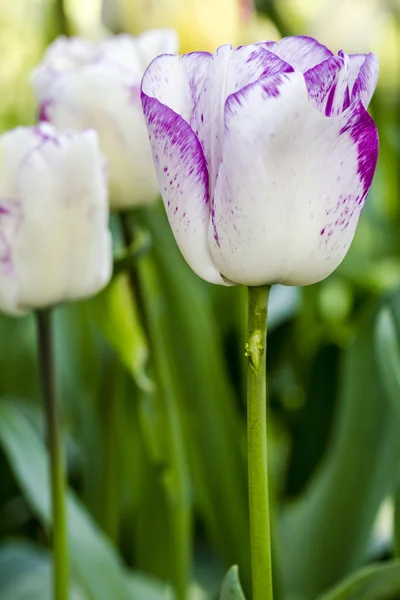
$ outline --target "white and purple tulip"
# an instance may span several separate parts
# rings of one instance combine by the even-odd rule
[[[118,35],[97,43],[78,38],[58,38],[48,49],[42,62],[34,71],[32,77],[33,88],[40,103],[39,120],[49,122],[59,130],[77,130],[93,128],[98,131],[102,148],[109,160],[110,176],[110,207],[119,210],[154,202],[160,194],[150,150],[140,99],[140,84],[144,71],[154,57],[160,54],[177,51],[177,36],[173,30],[151,30],[135,38],[128,35]]]
[[[365,199],[372,182],[378,155],[378,133],[367,108],[377,83],[379,62],[374,54],[348,55],[341,51],[337,57],[311,37],[289,37],[277,42],[264,42],[235,49],[228,45],[220,47],[213,55],[199,52],[181,56],[165,55],[155,59],[145,73],[142,84],[142,102],[159,183],[171,227],[184,258],[198,275],[209,282],[223,284],[239,283],[252,286],[267,284],[306,285],[320,281],[337,268],[349,249]]]
[[[48,307],[63,301],[79,299],[93,295],[108,283],[112,269],[112,255],[111,234],[108,227],[109,216],[105,160],[100,150],[97,133],[92,131],[58,135],[50,125],[18,129],[0,135],[0,310],[17,316],[33,309]]]

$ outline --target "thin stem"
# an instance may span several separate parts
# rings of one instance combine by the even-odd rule
[[[54,354],[52,334],[52,315],[50,309],[37,311],[36,315],[37,321],[38,349],[39,364],[46,421],[47,436],[50,459],[50,479],[51,483],[53,560],[53,600],[68,600],[68,555],[65,500],[65,469],[56,385],[54,361]]]
[[[266,342],[269,286],[248,287],[248,308],[249,322],[248,341],[246,345],[246,355],[249,359],[248,372],[248,394],[247,399],[249,498],[252,571],[253,600],[273,600],[271,546],[268,485],[267,450],[266,379]]]
[[[156,297],[158,292],[155,273],[150,262],[148,262],[146,272],[141,272],[139,278],[137,270],[133,267],[129,270],[130,283],[132,287],[134,295],[138,300],[138,306],[147,334],[160,390],[163,394],[170,464],[172,476],[167,487],[170,512],[171,534],[171,552],[175,555],[171,575],[171,583],[175,586],[177,600],[185,600],[187,596],[187,578],[190,553],[191,512],[188,498],[190,493],[189,477],[185,453],[181,419],[176,400],[176,391],[168,360],[168,348],[161,331],[162,324],[160,320],[159,310],[152,309],[149,302],[144,302],[142,295],[146,294],[146,300],[150,297]],[[133,241],[132,230],[128,213],[120,213],[120,222],[125,245],[129,248]]]
[[[101,433],[103,442],[102,447],[102,460],[101,491],[102,503],[100,517],[101,524],[104,531],[115,546],[117,545],[119,530],[119,490],[118,467],[118,452],[119,440],[118,419],[120,407],[118,370],[117,369],[117,361],[113,355],[107,355],[104,367],[104,374],[102,382],[102,392],[100,396],[101,405],[100,416]]]

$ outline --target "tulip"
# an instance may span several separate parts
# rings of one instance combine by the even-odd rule
[[[98,44],[79,38],[58,38],[48,49],[43,61],[33,72],[32,83],[40,104],[40,120],[49,122],[58,130],[80,130],[92,127],[98,131],[101,147],[109,159],[110,181],[110,204],[113,209],[128,209],[136,205],[150,203],[156,200],[159,192],[140,101],[140,82],[145,69],[153,58],[159,54],[177,51],[176,33],[168,30],[148,32],[136,38],[122,35],[107,39]]]
[[[103,16],[106,25],[112,28],[121,29],[133,34],[138,34],[150,28],[171,27],[177,31],[182,52],[190,52],[196,50],[214,51],[220,44],[228,42],[240,43],[242,36],[247,24],[243,18],[246,14],[246,9],[242,6],[251,4],[250,0],[156,0],[103,0]]]
[[[57,135],[51,126],[46,125],[41,127],[18,128],[0,136],[0,151],[2,158],[0,169],[0,309],[8,313],[18,315],[33,309],[42,309],[61,302],[92,296],[110,280],[112,264],[111,237],[108,227],[108,208],[105,163],[98,144],[97,134],[93,131]]]
[[[377,84],[378,62],[374,53],[349,55],[340,50],[337,57],[311,37],[294,37],[232,49],[229,45],[220,47],[214,54],[194,53],[181,56],[159,56],[148,68],[142,81],[142,102],[160,187],[171,227],[184,258],[199,276],[212,283],[257,286],[274,284],[307,285],[320,281],[337,268],[349,249],[375,170],[378,152],[378,132],[366,109]]]

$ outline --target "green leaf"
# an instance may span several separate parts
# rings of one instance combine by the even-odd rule
[[[392,491],[397,471],[400,448],[399,425],[391,402],[386,400],[376,361],[374,343],[374,325],[381,306],[375,299],[363,312],[358,324],[358,332],[344,354],[335,420],[329,446],[314,476],[299,499],[287,508],[282,524],[282,560],[288,592],[311,599],[362,565],[367,551],[372,525],[383,499]],[[391,305],[396,322],[400,323],[400,295],[392,299]]]
[[[342,582],[326,593],[319,596],[317,600],[398,600],[400,597],[400,561],[393,561],[389,563],[367,567],[362,569]]]
[[[146,392],[151,392],[153,385],[147,374],[147,369],[149,354],[147,340],[140,322],[138,307],[126,275],[122,274],[114,278],[110,284],[97,296],[90,301],[88,305],[96,322],[104,336],[116,352],[140,389]]]
[[[226,575],[223,582],[220,600],[246,600],[240,583],[238,570],[238,566],[232,566]]]
[[[391,401],[400,421],[400,350],[395,322],[392,311],[388,307],[384,307],[380,312],[376,321],[375,332],[376,359],[384,388],[388,396]]]
[[[46,551],[26,542],[20,541],[11,541],[13,542],[3,543],[0,548],[0,597],[2,597],[3,591],[15,580],[20,577],[21,573],[24,574],[36,569],[44,563],[47,557]]]
[[[123,567],[114,549],[76,498],[73,493],[69,491],[67,500],[68,514],[68,525],[70,556],[72,575],[92,600],[131,600]],[[39,437],[29,422],[12,400],[1,399],[0,404],[0,439],[15,475],[32,509],[45,528],[49,531],[51,524],[51,517],[47,457],[45,449]]]
[[[0,597],[4,600],[52,600],[52,585],[51,562],[48,552],[29,543],[21,541],[4,543],[0,548]],[[69,594],[70,600],[87,600],[87,598],[76,585],[72,582]]]

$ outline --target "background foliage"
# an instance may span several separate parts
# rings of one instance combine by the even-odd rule
[[[133,300],[123,273],[96,299],[76,305],[59,307],[56,312],[57,362],[62,397],[70,492],[68,501],[72,574],[71,597],[75,600],[172,600],[174,588],[190,580],[192,600],[219,598],[221,582],[229,565],[238,564],[243,588],[250,598],[246,470],[244,345],[246,298],[244,289],[211,286],[198,279],[184,262],[173,239],[161,205],[135,213],[135,226],[151,232],[152,250],[137,263],[138,297]],[[381,78],[371,109],[379,130],[381,150],[376,177],[351,250],[339,269],[323,283],[302,289],[277,287],[272,294],[268,341],[270,462],[274,519],[276,597],[306,600],[313,598],[398,598],[399,566],[385,563],[400,551],[399,501],[400,415],[400,180],[399,66],[400,14],[398,4],[380,0],[324,0],[318,3],[294,0],[259,0],[258,13],[242,30],[245,41],[303,33],[313,35],[336,51],[342,47],[349,52],[376,51],[381,61]],[[6,600],[50,599],[49,510],[46,458],[37,372],[34,323],[31,316],[15,321],[0,315],[0,599]],[[58,2],[47,0],[0,0],[0,130],[34,122],[36,109],[28,81],[29,71],[40,59],[47,44],[66,27],[72,33],[100,37],[104,31],[98,1],[68,2],[64,21]],[[238,575],[232,570],[223,587],[228,598]],[[120,234],[117,222],[112,222],[117,246]]]

